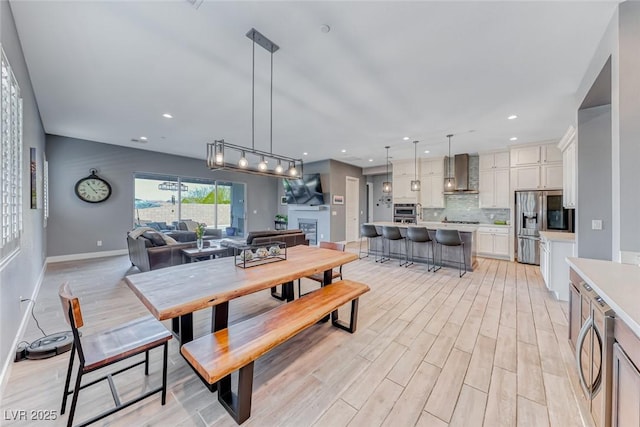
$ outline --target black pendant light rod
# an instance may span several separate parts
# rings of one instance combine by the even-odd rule
[[[448,161],[447,166],[448,164],[447,173],[447,177],[450,178],[451,178],[450,169],[451,171],[451,136],[452,138],[453,134],[448,134],[447,136],[448,140],[449,148],[448,146],[449,154]]]
[[[270,152],[273,153],[273,52],[271,52],[271,67],[270,90]]]
[[[256,150],[255,149],[255,141],[254,137],[255,133],[255,32],[252,39],[253,40],[252,47],[252,149]]]
[[[414,143],[414,179],[417,180],[417,145],[419,141],[415,140],[417,141],[412,142]]]

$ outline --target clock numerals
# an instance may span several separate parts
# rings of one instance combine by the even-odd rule
[[[89,177],[81,179],[76,185],[76,195],[82,200],[91,203],[98,203],[104,201],[109,198],[111,191],[109,184],[105,181],[93,175]]]

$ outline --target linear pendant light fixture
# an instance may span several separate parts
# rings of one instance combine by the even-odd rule
[[[391,193],[392,191],[392,184],[389,178],[389,150],[390,146],[385,146],[386,150],[386,180],[387,181],[383,182],[382,187],[383,193]]]
[[[455,177],[451,173],[451,138],[454,134],[450,134],[446,136],[449,141],[449,154],[447,160],[447,175],[445,179],[444,178],[444,183],[445,191],[453,191],[455,188]]]
[[[212,170],[230,170],[267,176],[284,177],[282,176],[295,177],[301,176],[303,172],[303,161],[299,158],[294,158],[273,153],[273,55],[280,47],[253,28],[245,34],[252,42],[252,138],[251,148],[229,143],[222,139],[207,144],[207,165]],[[255,47],[256,43],[270,53],[271,59],[270,106],[270,152],[255,149]]]
[[[414,145],[414,180],[411,181],[410,186],[411,191],[420,191],[421,185],[420,180],[418,180],[417,171],[417,144],[420,142],[416,140],[417,141],[413,141]]]

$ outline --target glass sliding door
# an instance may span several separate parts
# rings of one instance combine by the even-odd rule
[[[208,228],[220,229],[223,236],[243,236],[246,230],[245,209],[245,184],[196,178],[187,178],[140,173],[136,173],[134,179],[135,190],[134,211],[134,226],[148,226],[163,231],[175,229],[179,220],[190,220],[206,224]]]
[[[179,199],[180,187],[177,177],[136,174],[134,180],[134,222],[135,226],[148,226],[162,231],[175,229],[179,215]]]

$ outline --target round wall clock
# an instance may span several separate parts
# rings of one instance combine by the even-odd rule
[[[105,201],[110,197],[112,190],[110,184],[105,180],[96,175],[97,169],[91,169],[89,176],[79,179],[75,186],[75,192],[78,198],[89,203],[99,203]]]

